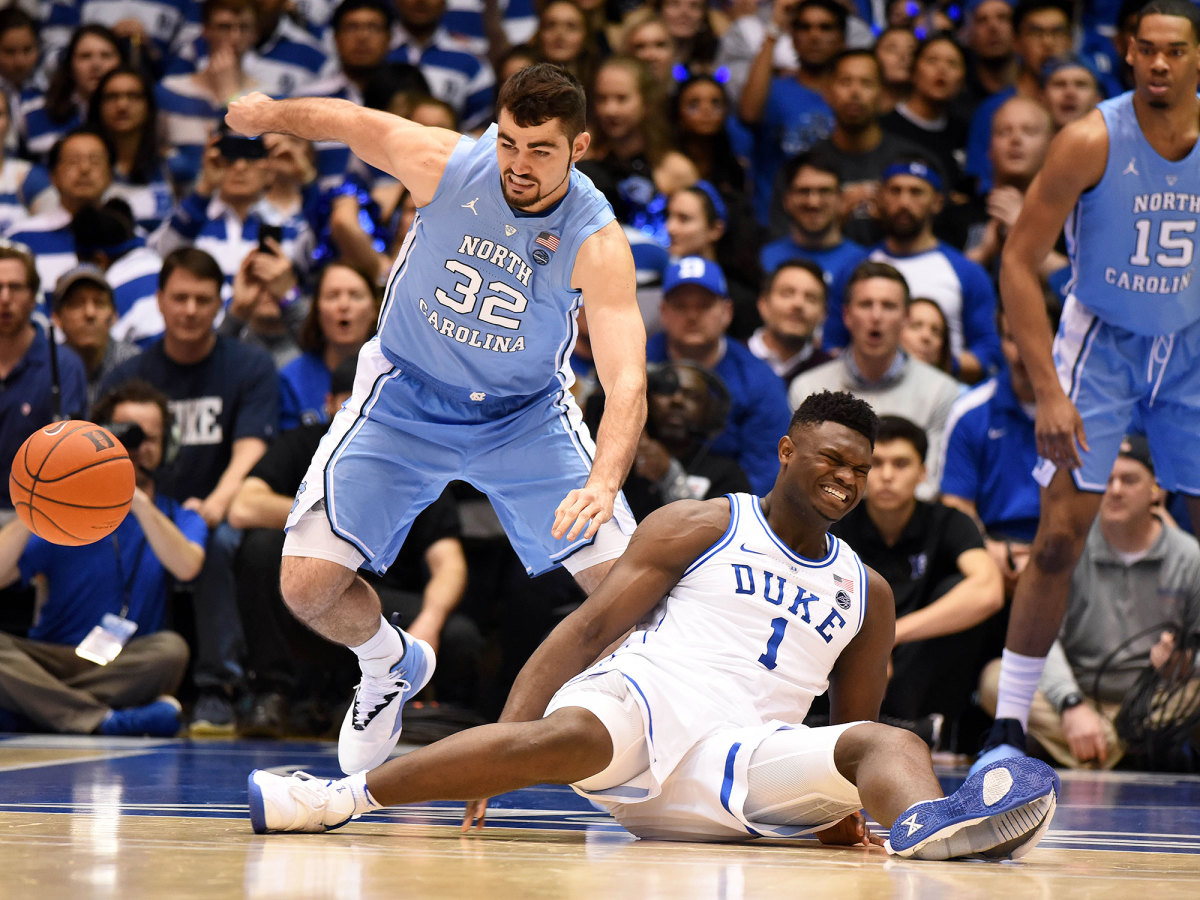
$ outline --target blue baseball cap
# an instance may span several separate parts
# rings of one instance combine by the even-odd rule
[[[696,256],[690,256],[681,259],[667,268],[663,280],[663,291],[664,297],[676,288],[685,285],[691,284],[699,286],[720,298],[728,297],[727,283],[721,267],[715,262]]]

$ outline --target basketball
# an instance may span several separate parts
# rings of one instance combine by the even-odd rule
[[[106,537],[117,528],[130,509],[135,485],[134,467],[124,447],[108,430],[91,422],[72,420],[53,423],[34,432],[18,450],[10,471],[9,486],[11,501],[19,518],[35,534],[55,544],[74,546],[89,544]]]

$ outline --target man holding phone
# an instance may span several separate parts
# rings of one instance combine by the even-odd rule
[[[215,258],[226,276],[223,294],[228,305],[237,291],[236,280],[244,268],[248,269],[246,277],[283,303],[294,298],[295,279],[294,265],[303,263],[311,242],[311,233],[299,214],[281,223],[278,214],[265,203],[271,175],[268,165],[268,148],[262,137],[245,138],[222,129],[210,139],[199,177],[192,192],[184,197],[150,238],[149,245],[164,257],[181,246],[196,246]],[[247,319],[250,307],[242,305],[239,318]],[[243,305],[250,300],[243,294]]]

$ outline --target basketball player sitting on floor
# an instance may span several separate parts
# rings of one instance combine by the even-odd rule
[[[894,632],[893,598],[888,584],[827,530],[861,500],[878,420],[868,405],[849,394],[824,392],[805,399],[778,445],[780,471],[772,491],[762,498],[742,493],[708,501],[679,501],[655,512],[638,528],[626,552],[596,591],[551,633],[520,674],[499,723],[474,728],[337,782],[297,773],[286,778],[255,770],[249,777],[250,813],[254,831],[324,831],[385,805],[444,799],[468,800],[464,829],[483,820],[487,797],[541,782],[564,783],[604,805],[629,832],[644,838],[710,841],[813,833],[829,843],[882,843],[866,829],[861,809],[890,828],[890,853],[937,860],[970,855],[1015,858],[1029,852],[1047,827],[1056,804],[1059,782],[1050,767],[1024,757],[987,768],[944,799],[921,738],[877,722]],[[829,686],[832,726],[808,729],[799,724],[811,701]],[[628,634],[620,648],[591,665],[608,647]]]

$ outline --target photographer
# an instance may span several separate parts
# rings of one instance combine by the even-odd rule
[[[0,730],[42,730],[82,734],[174,736],[180,725],[180,705],[171,695],[179,687],[188,659],[187,645],[179,635],[165,629],[168,578],[186,581],[196,577],[203,563],[207,529],[200,516],[155,491],[154,474],[163,461],[171,423],[166,397],[144,381],[131,381],[102,398],[92,412],[93,420],[107,425],[126,447],[135,466],[135,488],[131,512],[112,535],[92,544],[68,547],[52,544],[35,536],[16,518],[0,531],[0,583],[45,577],[49,594],[27,639],[0,633]],[[107,635],[134,634],[112,659],[96,638],[100,629]]]
[[[623,488],[628,503],[639,522],[658,507],[680,499],[707,499],[733,492],[749,492],[751,488],[745,474],[733,459],[708,454],[712,439],[724,429],[730,405],[730,394],[719,377],[695,364],[676,362],[649,365],[647,386],[648,404],[647,425],[640,438],[633,468]]]

